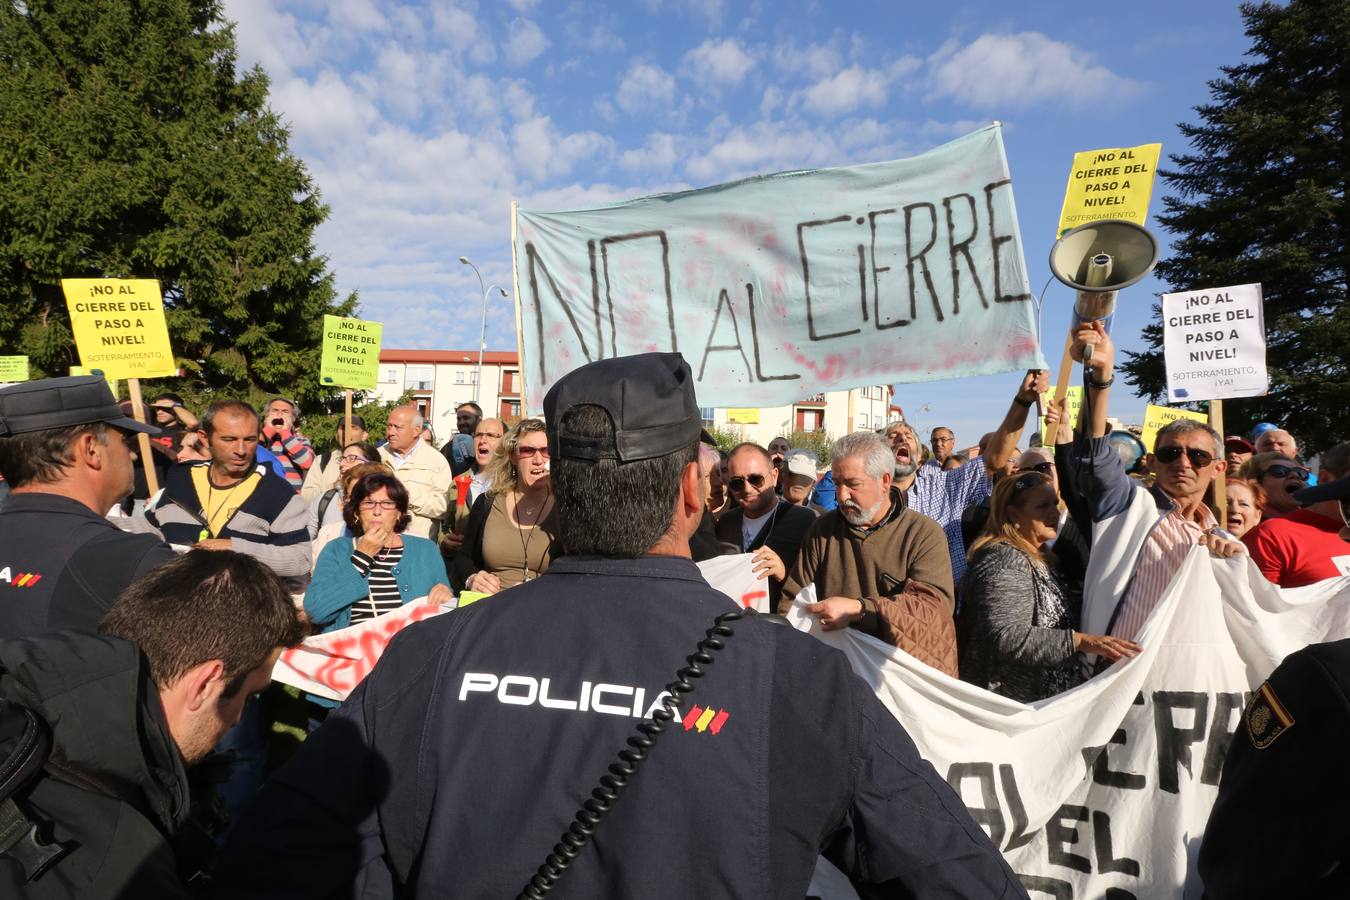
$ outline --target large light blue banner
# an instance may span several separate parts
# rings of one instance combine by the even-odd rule
[[[922,381],[1042,367],[1010,178],[999,125],[993,125],[911,159],[845,168],[784,173],[689,192],[649,197],[592,209],[553,213],[517,210],[514,247],[523,374],[528,409],[539,410],[545,392],[561,375],[591,360],[648,351],[681,351],[695,372],[699,402],[705,406],[777,406],[817,392],[883,383]]]

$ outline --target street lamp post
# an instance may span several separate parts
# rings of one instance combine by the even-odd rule
[[[480,271],[466,256],[459,256],[459,262],[470,267],[475,273],[478,278],[482,295],[482,309],[480,331],[479,354],[475,380],[473,400],[477,405],[480,401],[480,394],[485,346],[485,335],[488,297],[491,290],[495,288],[503,298],[507,297],[505,290],[496,284],[486,287]]]

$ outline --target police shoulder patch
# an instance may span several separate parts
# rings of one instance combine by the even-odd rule
[[[1254,695],[1245,715],[1246,725],[1251,742],[1256,749],[1265,749],[1295,724],[1295,720],[1276,695],[1269,682],[1264,682]]]

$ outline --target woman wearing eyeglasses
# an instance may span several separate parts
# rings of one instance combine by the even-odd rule
[[[451,585],[457,592],[465,590],[491,594],[533,579],[546,570],[554,557],[561,555],[554,503],[549,477],[549,453],[544,423],[538,419],[523,419],[507,431],[487,467],[491,488],[475,501],[464,529],[464,541],[450,564]]]
[[[1293,493],[1306,487],[1310,471],[1295,460],[1279,452],[1258,453],[1244,463],[1239,473],[1240,477],[1249,479],[1259,484],[1266,492],[1268,498],[1264,518],[1271,519],[1287,515],[1300,508],[1300,504],[1292,497]]]
[[[961,679],[1021,702],[1032,702],[1063,692],[1081,681],[1083,674],[1075,653],[1093,653],[1111,661],[1136,655],[1140,648],[1130,640],[1078,632],[1062,588],[1053,574],[1053,559],[1045,545],[1054,539],[1060,519],[1059,497],[1049,476],[1033,470],[1000,480],[993,491],[989,521],[984,534],[972,546],[962,590],[964,605],[957,624]]]
[[[379,451],[371,444],[364,442],[353,442],[343,447],[339,459],[339,476],[337,484],[323,493],[312,502],[310,509],[310,519],[308,528],[311,540],[315,540],[323,527],[343,522],[345,476],[355,467],[365,463],[380,463]]]
[[[403,533],[410,521],[408,491],[392,472],[379,471],[364,475],[352,485],[343,513],[349,532],[334,538],[321,551],[312,580],[304,596],[304,609],[320,632],[335,631],[376,617],[420,598],[437,606],[452,599],[445,566],[437,545],[431,540]],[[311,697],[313,701],[324,707],[336,706],[333,702]]]

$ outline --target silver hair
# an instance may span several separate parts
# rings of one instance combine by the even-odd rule
[[[884,438],[871,431],[861,431],[848,434],[835,441],[831,451],[831,465],[836,465],[845,459],[857,456],[864,456],[864,470],[869,477],[878,478],[893,471],[895,459],[892,449]]]
[[[1155,448],[1164,437],[1179,436],[1198,431],[1206,432],[1211,436],[1214,447],[1214,455],[1216,459],[1223,459],[1223,439],[1218,433],[1206,423],[1190,419],[1181,418],[1174,421],[1161,428],[1156,435],[1154,444]]]

